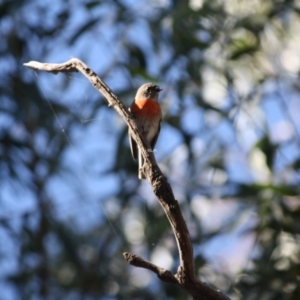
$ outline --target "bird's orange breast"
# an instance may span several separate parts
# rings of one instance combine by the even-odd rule
[[[156,117],[160,115],[161,115],[161,109],[159,104],[156,100],[144,99],[142,100],[137,100],[132,103],[131,108],[131,112],[136,115],[141,115],[149,117]]]

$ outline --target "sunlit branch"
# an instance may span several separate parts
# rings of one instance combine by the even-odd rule
[[[141,150],[145,160],[145,172],[148,179],[158,200],[163,208],[166,215],[172,227],[179,251],[180,265],[176,274],[172,275],[170,271],[168,271],[129,253],[123,253],[128,262],[136,266],[148,269],[156,273],[160,279],[166,281],[178,284],[188,292],[194,299],[209,300],[225,300],[229,299],[221,293],[196,279],[195,275],[192,245],[187,227],[182,215],[178,202],[175,200],[173,192],[166,178],[162,173],[156,162],[153,152],[147,151],[150,147],[141,132],[133,117],[123,104],[113,93],[105,83],[97,76],[95,72],[80,60],[72,57],[69,61],[59,64],[52,64],[33,61],[24,64],[24,66],[37,70],[47,71],[56,74],[60,72],[75,72],[80,71],[91,83],[108,101],[108,105],[113,107],[117,111],[127,124],[130,129],[131,134]]]

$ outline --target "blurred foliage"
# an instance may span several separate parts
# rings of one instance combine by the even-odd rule
[[[126,250],[160,262],[169,262],[170,269],[175,272],[178,265],[178,253],[170,227],[146,182],[137,181],[137,167],[131,159],[124,125],[80,76],[74,75],[57,77],[29,71],[21,64],[31,60],[58,62],[66,60],[72,55],[83,59],[104,79],[128,106],[136,88],[145,81],[156,81],[163,87],[162,102],[165,118],[156,156],[163,171],[167,175],[186,218],[194,245],[196,270],[200,279],[219,288],[233,299],[286,299],[295,300],[300,298],[300,196],[300,163],[299,82],[300,60],[300,2],[296,0],[259,0],[121,1],[56,1],[7,0],[0,3],[0,191],[0,259],[2,299],[189,299],[183,290],[161,282],[147,271],[128,266],[121,254]]]

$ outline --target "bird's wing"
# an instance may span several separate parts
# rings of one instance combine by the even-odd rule
[[[130,131],[128,132],[129,138],[130,146],[132,157],[136,160],[138,157],[138,149],[137,144],[132,137],[130,133]]]
[[[132,137],[130,133],[130,128],[128,131],[129,142],[130,144],[131,153],[134,160],[137,160],[138,156],[138,149],[137,144]],[[131,111],[130,107],[128,110]]]
[[[161,126],[161,121],[162,121],[160,118],[159,123],[158,129],[156,134],[152,140],[151,145],[152,151],[154,148],[156,143],[160,132]]]

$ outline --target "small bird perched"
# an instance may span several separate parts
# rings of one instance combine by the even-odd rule
[[[151,148],[147,151],[153,151],[155,145],[159,134],[162,116],[161,109],[158,100],[159,92],[162,90],[159,86],[152,83],[146,83],[141,86],[137,91],[135,98],[129,109],[135,118]],[[138,159],[139,167],[139,172],[138,179],[145,179],[146,177],[144,171],[144,160],[140,150],[136,143],[132,137],[129,130],[129,138],[131,150],[132,155],[135,160]]]

